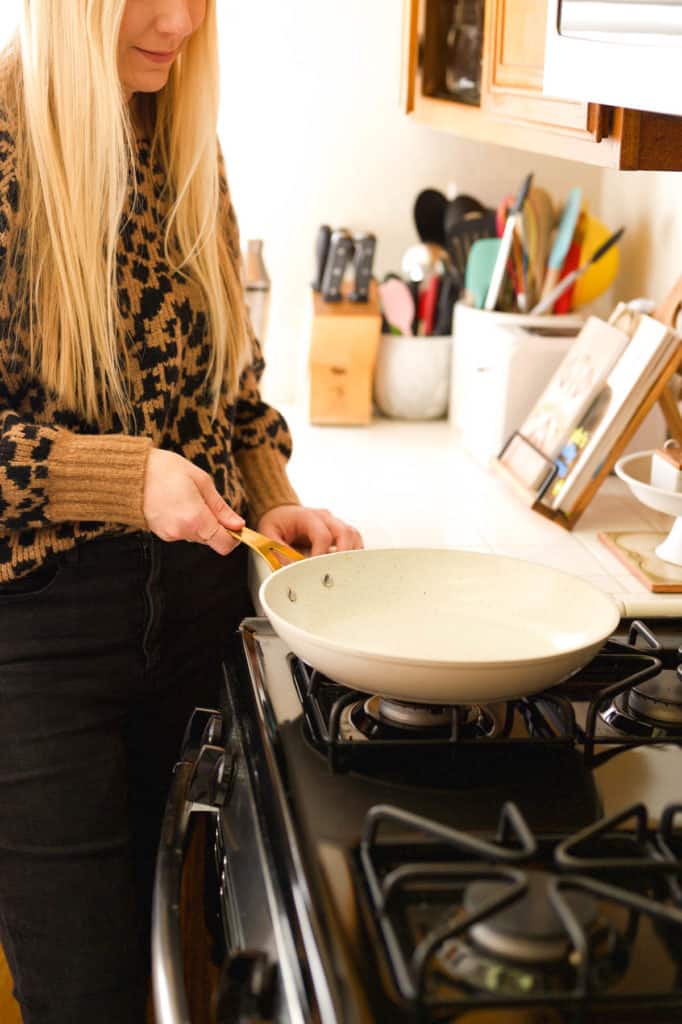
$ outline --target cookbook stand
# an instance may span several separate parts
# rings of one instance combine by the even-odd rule
[[[569,514],[559,509],[551,509],[541,499],[551,481],[547,479],[540,491],[530,490],[519,480],[501,460],[504,452],[515,436],[523,437],[517,432],[513,435],[497,457],[490,462],[493,471],[507,481],[533,510],[557,523],[569,531],[573,528],[643,421],[656,402],[660,405],[670,436],[682,446],[682,420],[674,397],[669,386],[671,379],[682,365],[682,341],[676,348],[652,386],[643,398],[637,410],[605,456],[598,471],[586,484]],[[682,308],[682,276],[652,316],[670,327],[675,327]]]

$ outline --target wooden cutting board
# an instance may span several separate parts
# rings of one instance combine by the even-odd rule
[[[655,549],[665,538],[667,534],[662,532],[630,532],[605,532],[598,535],[600,540],[638,580],[653,593],[682,593],[682,568],[663,561],[655,554]]]

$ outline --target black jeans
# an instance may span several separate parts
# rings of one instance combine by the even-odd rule
[[[224,559],[202,545],[164,543],[148,533],[93,540],[51,561],[27,579],[0,586],[0,934],[26,1024],[143,1024],[149,970],[149,925],[154,864],[165,797],[186,722],[194,706],[216,706],[221,678],[221,661],[226,642],[244,615],[252,614],[246,581],[246,552],[243,546]]]

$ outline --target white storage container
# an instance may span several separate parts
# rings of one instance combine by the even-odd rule
[[[534,316],[483,311],[458,303],[455,308],[449,419],[457,433],[460,442],[475,458],[485,463],[498,454],[513,431],[518,428],[569,348],[584,321],[576,315],[556,316]]]
[[[448,408],[452,338],[436,336],[420,337],[389,335],[382,335],[378,351],[374,377],[374,400],[380,412],[389,418],[424,420],[437,419],[445,416]]]

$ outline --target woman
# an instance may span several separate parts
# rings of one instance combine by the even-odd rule
[[[285,421],[258,396],[263,360],[248,327],[239,272],[239,241],[216,141],[218,86],[215,0],[26,0],[19,35],[2,57],[0,103],[0,938],[10,965],[25,1024],[135,1024],[144,1020],[153,865],[167,782],[191,708],[216,702],[223,645],[243,614],[249,612],[244,552],[226,531],[245,524],[314,553],[362,546],[358,533],[326,512],[302,508],[285,475],[291,442]]]

